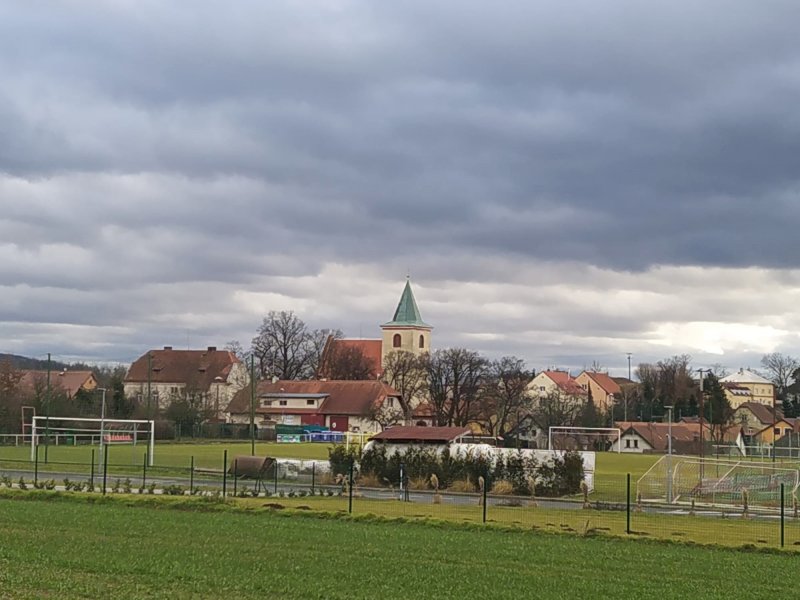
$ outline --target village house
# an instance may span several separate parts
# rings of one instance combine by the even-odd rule
[[[234,353],[211,346],[204,350],[175,350],[169,345],[160,350],[151,350],[140,357],[132,364],[124,380],[125,397],[134,398],[144,406],[150,406],[163,410],[174,399],[191,399],[199,402],[218,421],[236,392],[248,384],[249,376],[247,368]]]
[[[64,369],[60,371],[51,371],[49,375],[49,382],[51,389],[63,391],[68,399],[72,399],[80,392],[92,392],[98,387],[98,383],[92,371],[86,370],[73,370]],[[36,395],[46,390],[48,383],[48,372],[41,370],[23,370],[19,385],[21,391]]]
[[[402,398],[398,392],[381,381],[278,380],[259,382],[256,387],[254,410],[258,427],[268,424],[301,425],[311,425],[327,427],[334,431],[375,432],[390,424],[402,422],[405,413]],[[237,392],[227,408],[229,421],[235,423],[249,423],[251,410],[251,390],[249,386]]]
[[[593,401],[598,410],[606,413],[613,409],[615,399],[621,397],[621,389],[618,383],[606,373],[591,371],[583,371],[575,380],[580,386],[590,394]]]
[[[552,370],[545,370],[540,372],[532,379],[527,388],[533,398],[542,398],[557,393],[581,403],[585,402],[588,396],[588,392],[566,371]]]
[[[758,374],[748,369],[741,369],[720,379],[731,407],[735,409],[745,402],[757,403],[772,406],[774,401],[775,387],[770,381]]]

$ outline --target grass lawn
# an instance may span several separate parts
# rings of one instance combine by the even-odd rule
[[[251,442],[238,442],[175,443],[156,443],[154,460],[155,466],[189,468],[193,457],[197,468],[222,468],[224,450],[228,450],[229,460],[238,455],[251,455]],[[306,443],[300,444],[282,444],[266,442],[256,442],[256,455],[283,458],[327,460],[329,444]],[[91,463],[92,446],[66,446],[62,445],[48,447],[48,461],[54,463],[75,463],[87,466]],[[119,465],[132,465],[138,468],[142,463],[147,446],[116,445],[109,448],[109,463]],[[4,461],[21,461],[28,462],[30,458],[30,446],[0,446],[0,471]],[[39,452],[40,468],[44,470],[48,468],[44,463],[44,447],[40,445]],[[53,468],[64,468],[57,465]]]
[[[121,502],[26,501],[1,498],[0,513],[0,596],[19,598],[63,597],[280,598],[625,598],[793,598],[796,586],[790,577],[743,577],[743,573],[792,573],[797,556],[779,555],[603,538],[591,538],[413,523],[326,519],[267,512],[245,514],[228,511],[195,512],[188,503],[182,511],[125,505]]]

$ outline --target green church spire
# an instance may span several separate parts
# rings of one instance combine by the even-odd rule
[[[431,328],[422,319],[410,285],[410,280],[408,278],[392,321],[384,324],[383,327],[399,326],[404,327],[416,327]]]

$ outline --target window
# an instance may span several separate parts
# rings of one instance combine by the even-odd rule
[[[306,403],[307,403],[308,406],[314,406],[315,404],[315,400],[311,399],[307,399]]]
[[[540,392],[546,392],[546,387],[544,386],[540,386],[539,389]]]
[[[387,401],[387,405],[390,409],[391,408],[394,406],[394,398],[388,398]]]
[[[262,400],[262,404],[261,402],[262,407],[271,407],[273,403],[271,400]]]
[[[287,400],[280,400],[279,403],[280,406],[287,406]]]
[[[424,337],[425,336],[421,335],[419,337],[419,348],[424,348],[425,346],[424,341]]]
[[[778,428],[774,428],[774,435],[780,435],[780,429]]]
[[[638,449],[639,447],[639,443],[638,439],[634,439],[634,448]]]
[[[626,439],[626,448],[630,448],[631,446],[631,441],[630,439]]]
[[[401,335],[398,333],[393,336],[393,348],[397,348],[401,347]]]

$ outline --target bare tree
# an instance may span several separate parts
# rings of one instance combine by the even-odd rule
[[[331,335],[318,370],[319,377],[335,380],[370,380],[375,378],[375,366],[358,346],[335,344]]]
[[[422,395],[427,387],[426,366],[428,359],[427,355],[419,356],[407,351],[392,351],[385,357],[383,368],[383,380],[401,394],[402,401],[406,419],[410,419],[415,404]]]
[[[484,428],[491,436],[503,436],[510,430],[518,425],[523,416],[529,413],[532,405],[530,396],[527,388],[533,377],[532,373],[526,369],[524,360],[510,355],[490,363],[485,390],[481,397],[479,419]]]
[[[10,357],[6,357],[0,363],[0,431],[10,433],[15,433],[19,431],[21,420],[21,404],[20,383],[23,376],[23,372],[15,367]]]
[[[313,377],[317,372],[325,341],[332,332],[324,330],[309,330],[304,322],[291,311],[271,311],[263,321],[252,341],[252,350],[258,363],[261,378],[277,377],[281,379],[305,379]]]
[[[532,422],[542,431],[548,431],[551,426],[574,426],[581,414],[583,408],[582,403],[578,398],[566,394],[559,390],[555,390],[535,400],[530,414]]]
[[[372,407],[368,412],[367,417],[378,424],[382,430],[390,426],[395,425],[402,424],[405,418],[405,414],[402,403],[398,406],[389,406],[385,403]]]
[[[487,380],[488,361],[476,352],[462,348],[453,348],[436,351],[428,356],[425,362],[430,402],[438,425],[464,426],[477,419],[480,400]]]
[[[596,359],[591,362],[592,363],[588,370],[589,371],[597,373],[607,373],[607,369]]]
[[[785,398],[787,390],[792,383],[793,375],[800,366],[800,362],[794,357],[775,352],[764,355],[761,360],[761,365],[766,371],[769,379],[775,385],[777,396],[781,401]]]

